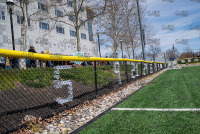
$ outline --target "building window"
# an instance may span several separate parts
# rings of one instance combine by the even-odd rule
[[[63,0],[57,0],[58,3],[62,3]]]
[[[94,41],[93,36],[93,26],[92,28],[93,20],[91,19],[89,20],[88,21],[88,29],[89,37],[89,41],[93,41],[92,42]],[[90,18],[91,17],[91,13],[89,11],[87,14],[87,18]]]
[[[68,7],[73,7],[73,2],[71,1],[69,1],[68,5],[70,6]]]
[[[59,10],[56,9],[55,11],[55,15],[59,16],[57,17],[62,17],[63,16],[63,12]]]
[[[64,28],[60,26],[56,26],[56,30],[58,34],[59,33],[64,34]]]
[[[81,37],[82,39],[86,39],[86,34],[81,33]]]
[[[40,10],[47,12],[47,7],[42,3],[38,2],[38,9],[42,9]]]
[[[39,22],[39,26],[40,28],[45,30],[49,30],[49,24],[47,23]]]
[[[89,37],[89,41],[94,41],[93,36],[92,24],[92,20],[89,20],[88,23],[88,29]]]
[[[0,20],[5,20],[5,13],[2,11],[0,11]]]
[[[70,36],[74,36],[75,37],[76,36],[76,32],[71,30],[70,31]]]
[[[17,18],[17,23],[19,24],[23,24],[23,19],[24,21],[23,17],[18,15]],[[28,26],[31,26],[30,19],[29,17],[27,20]]]
[[[17,18],[17,23],[19,24],[23,24],[23,17],[18,15]]]
[[[69,20],[71,21],[75,21],[74,16],[69,16]]]

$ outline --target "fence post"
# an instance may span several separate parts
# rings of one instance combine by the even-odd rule
[[[96,66],[96,61],[94,61],[94,65],[95,77],[95,85],[96,97],[97,95],[98,90],[97,87],[97,73],[96,69],[97,71]]]
[[[157,72],[158,70],[158,62],[156,65],[157,67]]]
[[[148,63],[148,75],[150,75],[150,63]]]
[[[127,65],[127,61],[125,61],[126,74],[127,84],[128,82],[128,76]]]
[[[154,63],[152,63],[152,69],[154,75]]]
[[[142,72],[143,74],[142,62],[141,63],[141,78],[143,75]]]

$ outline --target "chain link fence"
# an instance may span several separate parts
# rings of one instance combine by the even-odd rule
[[[195,63],[193,64],[197,63],[200,63],[200,57],[193,57],[189,58],[185,58],[176,60],[178,64],[188,64]]]
[[[86,58],[82,57],[62,56],[57,56],[42,54],[36,54],[25,52],[18,52],[10,50],[0,50],[1,62],[0,77],[0,133],[7,133],[15,131],[26,125],[29,116],[35,119],[41,118],[44,119],[52,116],[56,113],[62,112],[62,111],[76,106],[87,100],[90,100],[119,88],[131,82],[166,68],[166,64],[162,63],[154,62],[141,61],[126,59],[99,58],[91,57]]]

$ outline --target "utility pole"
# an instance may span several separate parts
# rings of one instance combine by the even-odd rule
[[[172,48],[173,52],[173,55],[172,59],[173,57],[172,61],[174,61],[175,55],[174,48],[175,50],[174,45],[174,43]]]
[[[143,56],[143,60],[145,60],[144,47],[144,43],[143,36],[144,38],[143,33],[141,21],[140,10],[140,9],[138,0],[136,0],[138,13],[139,22],[140,30],[141,41],[142,49]]]
[[[164,56],[165,62],[166,64],[166,54],[164,52]]]
[[[121,48],[122,54],[122,59],[123,57],[123,49],[122,44],[122,40],[120,39]]]
[[[101,59],[101,54],[100,45],[99,34],[99,30],[97,30],[98,43],[99,47],[99,55]]]

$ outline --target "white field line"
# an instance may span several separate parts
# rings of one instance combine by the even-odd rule
[[[164,109],[150,108],[113,108],[110,110],[122,110],[137,111],[200,111],[200,108],[194,108],[180,109],[176,109],[172,108]]]

